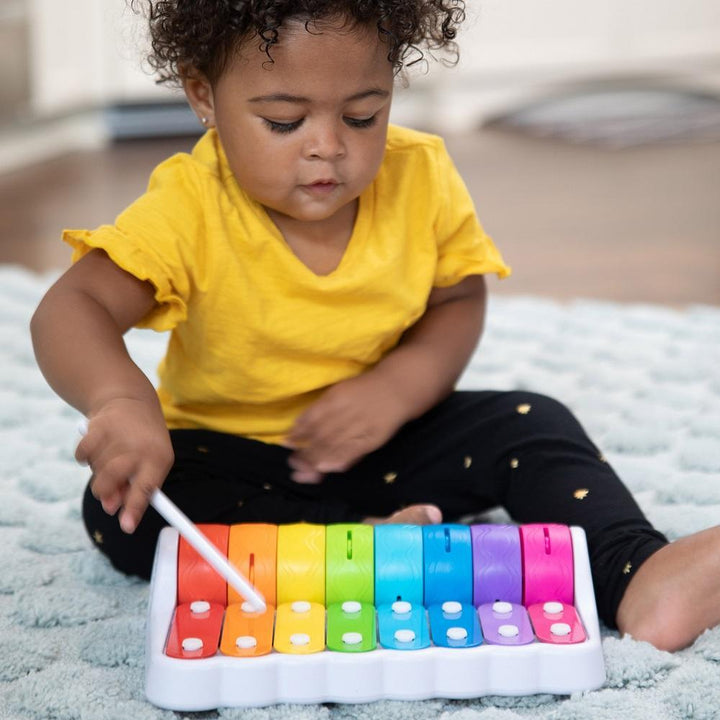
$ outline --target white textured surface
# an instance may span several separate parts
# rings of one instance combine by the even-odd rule
[[[90,545],[79,518],[79,501],[88,473],[72,460],[78,415],[53,396],[35,367],[27,330],[28,319],[50,280],[0,266],[0,545],[0,717],[4,719],[114,720],[195,717],[159,710],[144,701],[143,678],[147,584],[118,575]],[[525,388],[556,396],[570,405],[627,483],[653,522],[672,538],[720,523],[720,309],[706,306],[677,311],[651,306],[627,306],[596,302],[577,302],[567,305],[531,298],[492,298],[484,343],[461,383],[462,387]],[[517,720],[528,717],[555,720],[630,718],[634,720],[714,719],[720,704],[720,628],[705,633],[687,650],[671,655],[606,631],[604,641],[608,680],[603,690],[571,697],[535,696],[520,698],[489,697],[468,701],[383,702],[357,706],[282,706],[248,711],[226,710],[202,714],[201,718],[242,718],[246,720],[307,720],[397,718],[456,720]],[[152,374],[164,340],[151,332],[130,333],[129,344],[136,360]],[[504,518],[499,510],[490,520]]]

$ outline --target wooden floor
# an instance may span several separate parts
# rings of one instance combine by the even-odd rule
[[[561,299],[584,297],[624,301],[661,303],[679,306],[697,303],[720,305],[720,144],[645,146],[618,152],[527,137],[496,129],[486,129],[475,134],[447,138],[447,144],[474,197],[480,218],[515,271],[509,280],[491,283],[491,291],[506,294],[535,294]],[[172,152],[190,149],[193,138],[123,142],[103,151],[78,153],[0,177],[0,263],[15,263],[37,271],[63,269],[69,262],[69,251],[58,238],[63,227],[92,227],[109,221],[144,189],[151,167]]]

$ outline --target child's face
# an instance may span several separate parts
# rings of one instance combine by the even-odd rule
[[[279,43],[271,49],[273,63],[258,47],[257,38],[244,44],[213,87],[206,86],[208,109],[193,103],[193,85],[186,81],[186,92],[198,112],[209,117],[209,125],[215,125],[231,168],[240,186],[254,199],[276,213],[304,222],[323,221],[349,206],[372,181],[381,164],[384,151],[393,83],[393,67],[387,59],[387,50],[374,28],[343,28],[338,24],[306,29],[303,23],[293,22],[282,29]]]

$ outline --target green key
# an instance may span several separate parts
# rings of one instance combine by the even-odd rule
[[[372,604],[374,600],[374,534],[372,526],[361,524],[333,524],[326,527],[326,606],[350,600]]]
[[[355,601],[347,601],[327,606],[327,649],[342,652],[366,652],[376,649],[376,633],[375,608],[372,604]]]

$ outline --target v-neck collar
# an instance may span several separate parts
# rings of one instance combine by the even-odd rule
[[[296,266],[300,274],[316,283],[331,282],[336,278],[344,275],[353,264],[359,248],[365,244],[370,220],[372,216],[374,199],[373,184],[364,190],[358,199],[358,207],[352,231],[339,262],[333,270],[326,274],[319,274],[315,272],[299,258],[287,242],[277,225],[273,222],[264,206],[250,198],[245,191],[236,185],[243,202],[251,206],[263,226],[278,244],[282,251],[288,258],[288,262]]]
[[[331,272],[323,275],[316,273],[303,262],[295,253],[285,239],[279,228],[272,220],[263,205],[252,199],[238,183],[230,168],[223,148],[217,139],[216,143],[220,164],[221,178],[231,201],[239,210],[243,206],[251,208],[263,226],[277,242],[287,256],[290,263],[296,265],[300,274],[317,283],[331,283],[335,279],[346,274],[352,265],[360,247],[366,244],[366,240],[374,209],[374,181],[358,196],[358,208],[352,232],[339,263]]]

